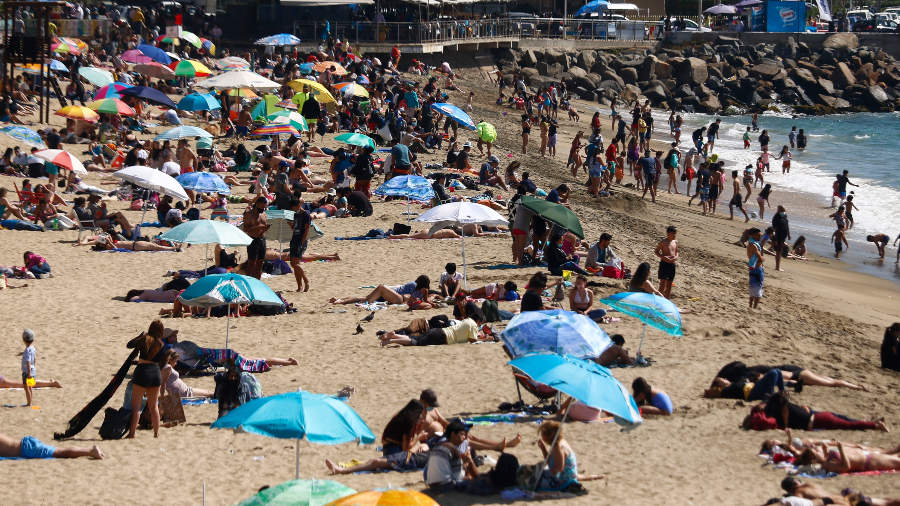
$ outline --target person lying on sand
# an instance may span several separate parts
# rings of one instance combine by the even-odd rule
[[[830,504],[845,506],[849,506],[849,502],[843,497],[837,494],[830,494],[824,490],[821,486],[815,483],[806,483],[794,477],[790,476],[783,479],[781,483],[781,487],[789,496],[793,496],[811,501],[809,505]],[[795,503],[784,503],[787,504],[797,504]],[[769,502],[766,504],[775,504]]]
[[[475,299],[489,299],[501,301],[518,300],[517,287],[516,282],[510,281],[503,283],[489,283],[482,287],[475,289],[468,293],[468,297]],[[509,299],[512,293],[516,293],[515,298]]]
[[[870,391],[863,385],[858,385],[842,380],[838,380],[825,376],[816,374],[799,366],[791,364],[785,364],[778,366],[769,366],[765,365],[747,366],[741,362],[731,362],[719,371],[711,387],[728,387],[730,383],[755,383],[761,380],[765,375],[773,370],[779,370],[784,381],[784,386],[794,388],[796,392],[801,392],[804,386],[820,386],[836,388],[847,388],[853,390]],[[761,399],[749,399],[753,400],[763,400]]]
[[[105,456],[97,445],[90,448],[81,447],[59,448],[47,445],[32,436],[25,436],[21,440],[17,440],[5,434],[0,433],[0,457],[30,459],[69,458],[90,457],[95,459],[102,460]]]
[[[867,496],[850,488],[846,488],[841,491],[841,493],[847,500],[851,506],[900,506],[900,499],[896,498],[875,498]]]
[[[485,336],[483,332],[478,331],[478,326],[484,323],[484,315],[480,311],[446,328],[435,328],[418,337],[408,337],[389,332],[379,336],[381,347],[393,344],[404,346],[427,346],[477,342],[494,340],[493,336]]]
[[[783,430],[788,428],[800,430],[874,430],[889,432],[882,417],[876,420],[861,421],[827,411],[818,411],[814,412],[807,406],[803,406],[791,403],[787,392],[780,392],[771,396],[768,401],[753,408],[752,412],[762,410],[766,416],[774,419],[779,429]]]
[[[31,388],[63,388],[58,380],[51,379],[47,380],[35,380],[35,385]],[[17,382],[0,375],[0,388],[23,388],[26,386],[21,382]]]
[[[437,408],[441,406],[433,389],[429,388],[421,392],[419,400],[425,405],[426,411],[426,415],[423,427],[424,432],[422,442],[433,437],[438,437],[444,434],[448,426],[451,422],[445,419]],[[510,440],[505,437],[502,441],[493,441],[481,438],[469,433],[468,437],[469,443],[469,447],[474,450],[492,450],[502,452],[507,448],[512,448],[517,446],[521,442],[522,438],[520,433],[514,438]]]
[[[392,234],[386,238],[395,240],[400,239],[457,239],[461,238],[456,228],[449,228],[436,231],[433,235],[429,236],[429,230],[419,230],[409,234]]]
[[[820,464],[821,468],[829,472],[842,473],[877,471],[900,471],[900,456],[894,454],[876,453],[850,447],[846,447],[839,440],[836,448],[823,444],[804,448],[797,459],[799,464],[803,465]]]
[[[333,304],[352,304],[363,302],[370,304],[374,302],[386,302],[390,304],[400,304],[409,302],[413,297],[417,300],[430,300],[429,288],[430,286],[430,280],[427,276],[423,275],[416,278],[416,281],[396,286],[379,285],[369,294],[365,297],[356,297],[342,298],[333,297],[328,301]]]
[[[822,439],[792,437],[791,429],[787,428],[785,431],[787,438],[787,442],[783,442],[777,439],[764,440],[760,452],[769,452],[777,447],[782,449],[795,456],[799,456],[802,451],[807,447],[825,445],[832,447],[836,446],[839,441],[835,439],[830,439],[826,440]],[[844,448],[853,448],[872,453],[881,453],[893,455],[900,454],[900,445],[891,449],[877,447],[847,442],[843,442]]]
[[[181,248],[175,247],[164,246],[146,241],[120,241],[114,240],[107,234],[102,234],[93,241],[78,242],[79,245],[92,245],[92,250],[97,251],[105,251],[117,249],[122,249],[140,252],[182,252]]]

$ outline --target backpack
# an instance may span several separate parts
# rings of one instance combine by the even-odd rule
[[[663,164],[663,168],[667,169],[671,168],[671,166],[670,157],[668,156],[664,159]]]
[[[482,305],[481,310],[485,318],[485,322],[488,323],[497,322],[501,321],[499,314],[499,309],[497,301],[488,299],[484,301]]]
[[[123,408],[118,409],[107,407],[105,411],[104,419],[99,430],[100,437],[105,440],[113,440],[123,438],[130,428],[130,421],[132,412],[131,409]]]
[[[458,180],[469,190],[478,190],[479,188],[478,184],[475,180],[468,176],[464,176]]]

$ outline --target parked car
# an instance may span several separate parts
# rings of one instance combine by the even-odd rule
[[[508,18],[516,22],[521,29],[524,35],[532,35],[536,28],[538,17],[533,14],[521,12],[508,12]]]
[[[684,28],[679,28],[679,31],[698,32],[709,32],[712,30],[707,27],[698,25],[695,21],[688,19],[683,19],[685,26]],[[677,19],[674,15],[669,18],[670,26],[674,27]],[[653,24],[656,26],[663,27],[664,23],[664,20],[661,20]],[[662,28],[658,28],[658,30]]]
[[[893,21],[885,20],[870,19],[866,20],[861,20],[853,24],[852,31],[857,32],[886,33],[896,33],[898,24]]]

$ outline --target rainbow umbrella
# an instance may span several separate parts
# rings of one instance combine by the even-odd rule
[[[334,86],[335,89],[340,90],[342,94],[346,97],[356,96],[358,97],[369,98],[369,93],[362,85],[352,82],[348,82],[346,83],[342,83]]]
[[[153,40],[157,42],[158,43],[166,43],[176,45],[180,45],[180,43],[177,38],[170,37],[166,35],[160,35]]]
[[[99,115],[91,109],[83,106],[65,106],[54,114],[60,116],[67,118],[77,120],[81,120],[89,122],[94,122],[99,119]]]
[[[210,75],[213,72],[201,63],[195,60],[183,60],[176,63],[169,64],[169,67],[174,71],[176,76],[183,76],[194,77],[198,76],[202,77]]]
[[[58,53],[68,53],[77,55],[81,55],[81,51],[76,45],[61,41],[56,43],[51,44],[51,51]]]
[[[255,136],[278,135],[289,134],[299,138],[300,134],[296,128],[290,124],[283,124],[271,123],[257,128],[251,134]]]
[[[88,172],[85,168],[82,162],[77,159],[74,155],[64,150],[52,150],[48,149],[34,152],[33,155],[56,165],[63,167],[76,173],[87,174]]]
[[[118,114],[124,116],[132,116],[136,113],[132,108],[119,99],[113,98],[107,98],[105,99],[96,100],[87,104],[85,106],[99,113],[112,114]]]
[[[220,59],[218,63],[220,67],[224,70],[246,70],[250,68],[250,64],[245,60],[241,58],[232,56]]]
[[[88,49],[88,45],[83,41],[79,39],[66,37],[60,37],[59,40],[63,42],[74,46],[83,51]]]
[[[202,48],[207,50],[210,54],[214,56],[216,51],[216,49],[215,44],[211,41],[207,39],[203,38],[200,38]]]
[[[177,76],[171,68],[154,61],[148,63],[135,65],[132,69],[140,74],[160,79],[171,79]]]
[[[430,497],[420,492],[401,488],[389,488],[387,489],[376,489],[359,493],[338,499],[333,501],[325,506],[439,506],[439,503]]]
[[[140,51],[136,49],[131,50],[127,51],[121,55],[121,60],[131,63],[140,64],[153,62],[154,60]]]
[[[323,73],[330,70],[333,66],[335,70],[332,72],[336,75],[345,75],[347,72],[345,68],[339,63],[331,61],[327,61],[323,62],[319,62],[313,65],[313,70],[318,72]]]
[[[247,88],[238,88],[229,90],[228,95],[238,97],[256,98],[258,95],[254,93],[251,89]]]
[[[132,87],[133,86],[117,82],[101,87],[94,95],[94,100],[110,98],[120,99],[121,97],[119,93],[121,91]]]
[[[361,62],[363,60],[358,56],[352,53],[347,55],[347,59],[355,63]]]
[[[299,131],[308,131],[308,125],[304,117],[297,112],[285,110],[286,111],[280,111],[266,116],[266,120],[270,122],[270,124],[280,124],[282,125],[287,124],[293,127]]]

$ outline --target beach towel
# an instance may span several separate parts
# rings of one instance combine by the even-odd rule
[[[198,354],[204,354],[210,363],[214,363],[224,367],[229,360],[233,360],[239,371],[246,372],[266,372],[270,370],[270,366],[263,359],[255,360],[250,360],[243,357],[231,349],[197,348]]]
[[[162,223],[158,221],[154,222],[145,222],[140,224],[139,226],[143,228],[149,227],[156,228],[164,228],[167,226]]]
[[[137,356],[138,350],[134,349],[129,356],[113,377],[110,382],[99,395],[92,400],[77,414],[69,421],[67,429],[61,433],[54,433],[54,440],[60,440],[70,438],[81,432],[90,422],[94,417],[107,403],[115,393],[118,388],[124,380],[131,367],[132,363]]]

